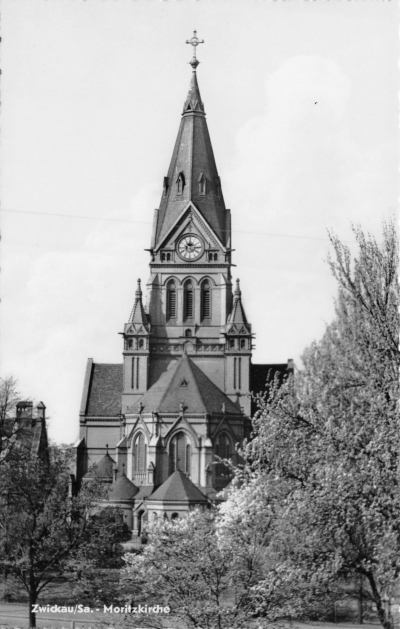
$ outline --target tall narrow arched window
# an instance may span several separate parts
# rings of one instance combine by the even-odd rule
[[[167,319],[172,319],[176,318],[176,297],[177,299],[176,290],[176,285],[174,280],[170,280],[167,285]]]
[[[202,171],[199,175],[198,179],[199,189],[199,194],[203,196],[206,195],[206,180],[205,176],[203,172]]]
[[[246,347],[246,339],[242,338],[240,341],[240,347],[241,349],[245,349]]]
[[[185,433],[181,432],[174,436],[170,444],[169,453],[169,470],[170,474],[179,469],[189,476],[191,472],[191,443]]]
[[[176,183],[176,190],[177,194],[182,194],[183,192],[184,187],[185,183],[185,179],[183,174],[184,173],[180,172],[177,178]]]
[[[211,287],[209,281],[205,279],[201,286],[201,320],[207,319],[211,317]]]
[[[184,320],[191,319],[194,317],[194,290],[193,283],[189,280],[185,283],[184,290]]]
[[[222,459],[230,459],[232,453],[231,450],[231,443],[229,438],[226,433],[221,433],[217,438],[215,446],[215,454]],[[216,466],[216,476],[229,476],[231,473],[230,467],[219,461]]]
[[[134,444],[134,471],[137,473],[145,473],[146,469],[147,447],[143,433],[139,433],[136,438]]]

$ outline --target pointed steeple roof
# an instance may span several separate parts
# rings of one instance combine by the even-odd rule
[[[147,499],[147,503],[152,501],[173,502],[207,503],[209,502],[207,498],[194,484],[181,470],[177,470]]]
[[[114,481],[110,487],[108,498],[109,501],[117,501],[132,500],[136,495],[139,491],[139,488],[134,485],[126,476],[124,470],[120,477]]]
[[[135,292],[135,300],[133,308],[129,319],[129,323],[141,324],[145,326],[147,325],[147,316],[144,309],[142,301],[141,281],[139,278],[137,281],[137,289]]]
[[[187,409],[190,413],[220,413],[224,403],[226,414],[241,414],[240,408],[218,388],[188,356],[185,354],[156,381],[132,408],[129,412],[137,412],[138,404],[142,404],[143,412],[167,412],[172,413]]]
[[[191,201],[201,213],[223,244],[227,244],[229,225],[220,182],[207,125],[204,108],[197,79],[196,68],[199,62],[195,58],[190,62],[193,70],[188,94],[184,104],[181,122],[167,176],[164,180],[164,190],[156,220],[154,245],[156,249],[160,246],[165,236],[187,206]]]
[[[247,320],[246,316],[241,300],[241,296],[240,283],[238,278],[236,281],[236,288],[234,294],[232,310],[228,318],[227,323],[231,324],[232,323],[242,323],[247,325]]]
[[[192,111],[200,111],[205,113],[204,109],[204,105],[202,101],[198,84],[197,79],[197,74],[195,69],[192,74],[191,81],[187,97],[184,106],[182,114]]]
[[[106,446],[106,453],[103,457],[94,468],[89,469],[89,470],[84,476],[84,478],[91,478],[95,476],[101,479],[107,480],[111,481],[113,477],[113,470],[115,465],[115,461],[110,456],[108,452],[108,443]]]

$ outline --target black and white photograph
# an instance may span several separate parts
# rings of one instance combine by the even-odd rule
[[[399,189],[399,5],[390,0],[3,0],[1,7],[1,161],[0,564],[0,629],[122,629],[126,628],[181,629],[395,629],[400,627],[400,489],[398,215]]]

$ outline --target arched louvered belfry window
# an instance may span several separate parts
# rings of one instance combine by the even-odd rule
[[[167,285],[167,319],[172,319],[176,318],[176,306],[177,298],[176,285],[174,280],[170,280]]]
[[[184,286],[184,320],[193,319],[194,315],[194,287],[192,281],[188,280]]]
[[[201,285],[201,318],[202,320],[211,318],[211,288],[209,280],[204,280]]]
[[[134,471],[137,473],[145,473],[146,469],[147,447],[143,433],[139,433],[136,438],[134,444]]]
[[[171,441],[169,451],[169,470],[170,474],[179,469],[189,476],[191,472],[191,444],[189,439],[184,432],[180,432],[175,435]]]
[[[229,438],[226,433],[221,433],[217,438],[215,446],[215,454],[222,459],[230,459],[232,454],[231,449],[231,443]],[[231,472],[230,468],[222,462],[218,462],[216,466],[216,476],[230,476]]]

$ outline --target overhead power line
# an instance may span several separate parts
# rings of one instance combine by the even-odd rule
[[[142,224],[151,225],[152,221],[141,221],[125,219],[112,218],[98,217],[79,215],[43,212],[28,211],[22,210],[17,210],[1,208],[0,212],[15,213],[19,214],[47,216],[55,218],[69,218],[83,220],[103,221],[136,224]],[[315,240],[327,242],[329,238],[296,235],[290,234],[281,234],[268,232],[236,230],[232,229],[233,233],[249,234],[283,238],[289,238],[310,240]],[[345,242],[355,242],[353,241],[342,241]]]

